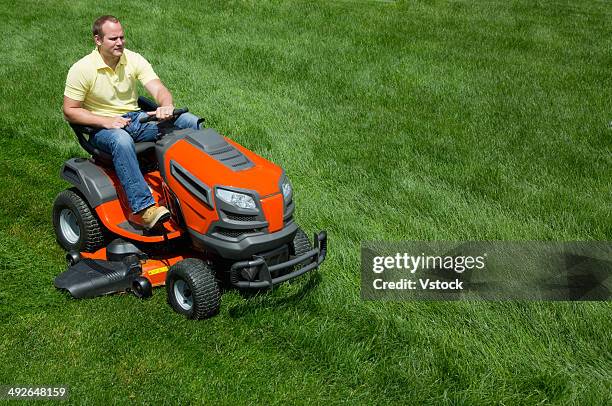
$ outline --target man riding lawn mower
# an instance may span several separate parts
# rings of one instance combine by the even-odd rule
[[[67,251],[68,269],[56,278],[55,287],[68,290],[76,299],[129,290],[141,298],[151,296],[151,286],[166,285],[169,303],[175,311],[194,319],[207,318],[217,313],[220,305],[221,286],[224,282],[241,289],[256,289],[269,288],[317,268],[325,259],[327,248],[326,232],[315,233],[313,245],[293,219],[294,207],[292,186],[281,168],[218,133],[212,129],[177,129],[170,125],[163,129],[157,142],[135,143],[140,166],[157,204],[168,207],[171,215],[168,221],[151,230],[135,227],[128,221],[131,211],[112,165],[111,157],[93,146],[87,139],[90,128],[73,125],[81,145],[93,156],[89,159],[73,158],[65,162],[60,175],[74,187],[59,193],[53,208],[53,222],[58,243]],[[157,106],[142,97],[138,102],[143,110],[153,110]],[[174,110],[173,121],[187,110]]]
[[[68,290],[75,298],[88,297],[128,290],[140,297],[150,297],[152,286],[167,284],[168,302],[176,311],[196,319],[212,316],[219,310],[222,281],[244,290],[268,288],[317,268],[326,256],[327,238],[325,232],[316,233],[313,245],[293,220],[293,191],[288,179],[280,168],[211,129],[201,129],[202,120],[183,109],[174,109],[172,96],[143,57],[124,48],[125,42],[122,26],[114,16],[102,16],[95,21],[92,30],[96,48],[69,68],[64,95],[64,113],[77,135],[79,142],[91,155],[91,159],[73,158],[64,164],[60,175],[74,186],[58,194],[53,209],[53,222],[58,242],[68,252],[69,268],[55,279],[55,287]],[[138,80],[161,106],[143,98],[137,99],[136,85]],[[148,123],[153,120],[161,120],[158,124]]]

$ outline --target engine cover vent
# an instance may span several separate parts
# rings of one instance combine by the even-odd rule
[[[232,145],[227,142],[222,136],[213,129],[208,128],[206,129],[192,131],[186,138],[187,141],[205,152],[210,156],[232,170],[237,171],[248,169],[254,166],[253,162],[248,159],[244,154]]]

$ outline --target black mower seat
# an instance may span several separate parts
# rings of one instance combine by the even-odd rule
[[[112,156],[104,151],[100,150],[93,145],[89,140],[95,129],[91,127],[73,124],[69,124],[75,132],[80,144],[87,152],[91,154],[94,159],[102,164],[108,165],[112,165]],[[135,149],[138,157],[147,153],[155,148],[155,142],[141,142],[139,143],[135,143]],[[139,108],[144,111],[153,111],[158,107],[156,103],[145,97],[140,96],[137,101]]]
[[[99,162],[106,165],[112,165],[112,157],[110,154],[95,147],[89,140],[91,136],[96,130],[95,128],[74,124],[70,124],[76,135],[80,145]],[[143,155],[155,149],[155,142],[139,142],[134,144],[137,156]]]

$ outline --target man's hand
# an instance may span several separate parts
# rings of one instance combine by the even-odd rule
[[[129,124],[130,120],[129,118],[126,118],[119,116],[115,117],[109,117],[105,118],[103,125],[104,128],[109,129],[118,129],[123,128]]]
[[[160,121],[166,120],[173,117],[174,107],[173,105],[165,105],[167,106],[163,106],[156,108],[158,109],[154,112],[147,112],[148,115],[151,116],[155,115],[159,122]]]
[[[130,123],[130,119],[119,116],[115,117],[107,117],[94,114],[82,107],[82,102],[64,96],[63,111],[66,120],[73,124],[81,125],[99,128],[112,129],[122,129]]]

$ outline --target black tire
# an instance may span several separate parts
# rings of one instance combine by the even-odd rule
[[[76,251],[68,251],[66,255],[67,266],[69,267],[78,263],[81,259],[80,253]]]
[[[312,244],[309,239],[305,232],[299,227],[290,247],[291,254],[296,257],[304,254],[311,250],[312,250]]]
[[[135,296],[141,299],[146,299],[152,297],[152,286],[150,281],[146,278],[141,276],[136,278],[132,283],[131,290]]]
[[[105,242],[104,230],[99,220],[94,214],[86,201],[74,187],[60,192],[56,198],[54,203],[52,217],[57,241],[61,247],[67,251],[86,252],[94,252],[103,247]]]
[[[187,258],[173,265],[168,272],[166,280],[167,299],[170,306],[177,312],[184,315],[188,318],[197,320],[204,319],[214,316],[219,312],[221,300],[221,289],[213,271],[206,263],[201,260],[193,258]]]
[[[306,253],[312,249],[312,244],[309,239],[305,232],[300,228],[298,228],[293,240],[289,247],[290,247],[290,253],[292,257],[297,257]],[[283,273],[289,273],[301,268],[304,265],[297,265],[288,269]]]

